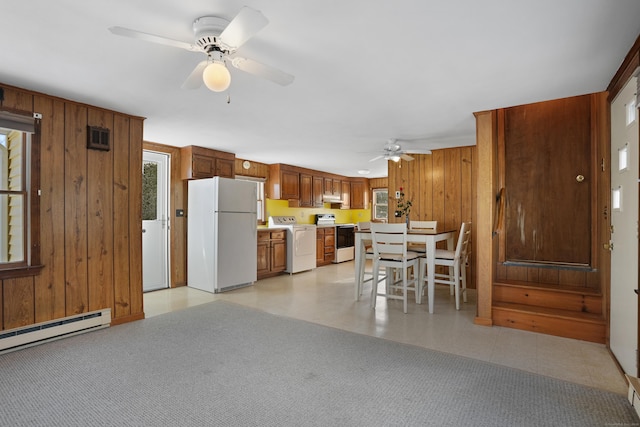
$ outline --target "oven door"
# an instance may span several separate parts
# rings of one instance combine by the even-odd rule
[[[336,226],[336,249],[354,247],[354,225],[346,225],[344,226]]]
[[[334,261],[336,263],[353,260],[354,259],[355,227],[354,225],[340,225],[336,227],[336,240],[335,238],[336,245]]]

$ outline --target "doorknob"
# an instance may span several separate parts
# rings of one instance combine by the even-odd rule
[[[613,242],[610,241],[609,243],[605,243],[603,244],[603,248],[606,250],[612,251],[614,249],[614,245]]]

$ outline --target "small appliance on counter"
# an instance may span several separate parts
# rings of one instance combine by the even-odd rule
[[[355,239],[354,234],[355,228],[355,224],[336,224],[335,214],[316,214],[315,222],[318,227],[334,226],[336,228],[335,239],[335,254],[333,262],[338,263],[353,260],[355,256]]]
[[[316,268],[316,225],[310,224],[298,224],[295,216],[270,216],[268,220],[268,228],[287,228],[287,267],[285,271],[291,274]]]

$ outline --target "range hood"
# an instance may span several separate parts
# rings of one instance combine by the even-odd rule
[[[332,203],[343,203],[343,202],[340,196],[330,195],[325,194],[324,196],[323,194],[323,202]]]

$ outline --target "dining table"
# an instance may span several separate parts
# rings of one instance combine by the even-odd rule
[[[418,244],[425,244],[427,265],[427,285],[429,313],[433,313],[434,305],[435,281],[434,271],[435,269],[435,257],[436,243],[442,241],[446,241],[448,251],[454,249],[454,239],[457,229],[409,229],[407,232],[407,243]],[[365,242],[371,242],[371,230],[355,230],[355,300],[359,300],[363,283],[361,272],[362,264],[367,261],[365,255],[366,251]]]

